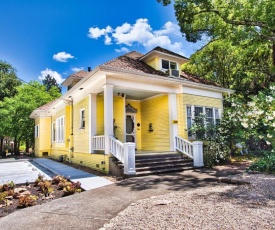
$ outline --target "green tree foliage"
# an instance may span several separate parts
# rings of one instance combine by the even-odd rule
[[[218,40],[225,41],[230,41],[230,45],[240,51],[242,56],[242,64],[251,67],[249,74],[241,69],[238,70],[240,77],[246,78],[248,74],[248,82],[252,78],[255,84],[259,89],[267,86],[267,83],[275,81],[275,76],[274,72],[275,62],[275,1],[271,0],[226,0],[228,1],[220,0],[175,0],[174,6],[181,31],[188,41],[192,42],[205,41],[213,42]],[[250,77],[252,70],[261,71],[259,76],[254,75]],[[165,5],[170,4],[171,0],[157,0]],[[223,45],[218,46],[222,49],[218,52],[222,52]],[[260,84],[256,85],[259,78]]]
[[[20,85],[21,83],[18,79],[16,74],[16,70],[8,63],[3,61],[0,61],[0,101],[4,101],[2,100],[6,97],[11,97],[15,95],[16,93],[16,86]]]
[[[61,96],[59,92],[56,87],[52,87],[48,92],[45,86],[35,81],[28,84],[24,84],[16,88],[18,92],[14,97],[6,97],[0,104],[0,116],[1,118],[0,123],[0,127],[2,127],[2,131],[5,136],[9,136],[14,138],[15,146],[15,152],[19,151],[18,150],[20,141],[27,141],[33,144],[34,134],[34,120],[29,118],[30,115],[33,110],[48,102]]]
[[[55,78],[48,74],[42,81],[43,85],[45,86],[47,91],[48,91],[53,87],[57,87],[57,88],[61,94],[61,89],[60,85],[58,85]]]
[[[244,48],[241,46],[233,46],[231,41],[227,40],[216,40],[218,41],[211,42],[206,46],[191,56],[190,61],[183,66],[183,70],[192,74],[196,74],[214,82],[215,82],[224,87],[234,89],[238,95],[238,93],[246,95],[256,94],[270,83],[269,65],[267,64],[270,60],[270,50],[266,45],[258,46],[256,50],[252,47],[248,48]]]

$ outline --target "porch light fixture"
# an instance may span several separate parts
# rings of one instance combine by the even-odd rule
[[[152,123],[149,123],[149,131],[148,129],[149,132],[153,132],[153,128]]]
[[[123,93],[118,93],[118,96],[124,97],[126,95]]]

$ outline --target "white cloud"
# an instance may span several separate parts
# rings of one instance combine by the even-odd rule
[[[156,36],[165,35],[173,34],[174,35],[181,36],[180,27],[176,24],[169,21],[168,22],[164,24],[163,29],[154,31],[154,33]]]
[[[104,41],[105,45],[110,45],[114,43],[118,45],[132,46],[133,45],[140,45],[144,46],[147,50],[151,49],[157,46],[160,46],[167,49],[180,54],[184,55],[183,45],[179,38],[181,39],[181,34],[180,29],[178,25],[172,22],[168,21],[162,26],[160,30],[153,30],[147,18],[141,18],[136,20],[135,24],[124,23],[120,26],[118,26],[113,30],[111,26],[101,29],[97,27],[93,28],[93,27],[89,28],[89,37],[95,39],[96,39],[104,35],[105,39]],[[119,49],[115,49],[116,52],[129,52],[128,48],[123,47]]]
[[[53,55],[53,59],[60,62],[66,62],[69,60],[67,59],[71,59],[75,57],[70,54],[65,52],[60,52],[58,53]]]
[[[115,49],[116,52],[119,53],[126,53],[130,51],[128,48],[124,47],[123,47],[119,49]]]
[[[42,81],[47,75],[53,76],[51,77],[55,78],[56,82],[59,84],[61,84],[65,79],[62,78],[61,74],[59,74],[59,73],[48,68],[45,68],[47,69],[41,71],[41,75],[37,78]]]
[[[91,38],[96,39],[102,36],[103,35],[105,35],[112,32],[113,31],[112,27],[108,26],[104,29],[100,29],[97,27],[90,27],[89,30],[88,36]]]
[[[84,67],[76,68],[78,67],[74,67],[70,69],[73,70],[71,71],[78,72],[84,69]]]
[[[104,44],[107,45],[111,45],[112,43],[112,39],[107,35],[105,35],[105,40]]]

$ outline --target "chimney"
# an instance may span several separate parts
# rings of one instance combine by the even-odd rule
[[[91,72],[91,67],[88,67],[88,72]]]

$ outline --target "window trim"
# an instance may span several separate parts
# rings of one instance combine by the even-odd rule
[[[59,143],[64,143],[65,137],[65,117],[64,115],[62,116],[57,118],[56,121],[56,142]]]
[[[85,110],[84,108],[80,110],[80,129],[85,129]],[[82,116],[83,114],[84,116]]]
[[[37,125],[35,125],[35,130],[34,134],[35,138],[39,138],[39,124]]]
[[[52,143],[55,143],[56,141],[56,122],[53,122],[52,125]]]
[[[188,131],[190,127],[188,127],[188,118],[190,118],[187,113],[188,111],[187,107],[191,107],[191,127],[193,122],[193,121],[196,116],[195,115],[195,107],[202,107],[203,114],[206,115],[206,108],[211,109],[212,109],[213,113],[213,122],[215,126],[217,124],[217,120],[221,121],[221,108],[213,107],[209,106],[195,105],[187,104],[186,107],[186,114],[185,112],[186,119],[186,123],[188,135],[188,139],[191,140],[195,140],[194,136],[190,136]],[[217,109],[219,116],[217,119],[215,113]]]

